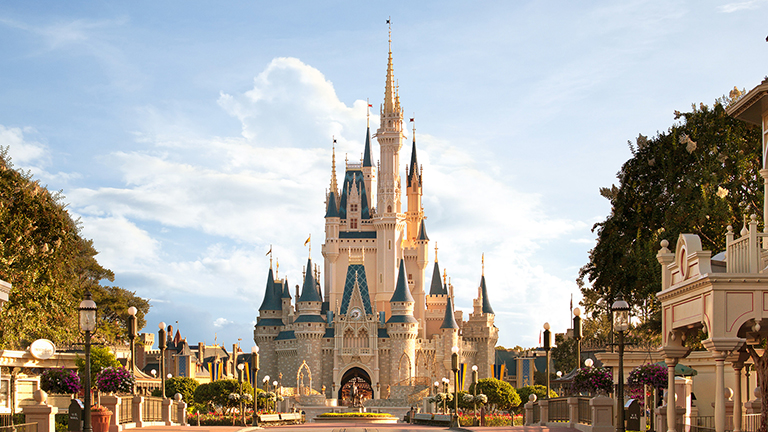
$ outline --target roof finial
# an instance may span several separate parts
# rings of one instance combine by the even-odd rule
[[[333,139],[332,156],[332,171],[331,184],[330,188],[332,192],[336,195],[338,195],[338,191],[336,174],[335,153],[335,148],[336,140],[334,135]]]
[[[309,245],[309,256],[311,259],[311,232],[309,236],[307,239],[304,243],[304,247],[305,246]],[[311,271],[311,269],[308,270]]]
[[[366,116],[367,118],[367,127],[370,127],[370,108],[373,106],[371,105],[369,99],[367,98]]]
[[[481,260],[482,262],[482,276],[484,276],[484,254],[483,252]]]
[[[270,270],[272,267],[272,245],[270,245],[270,247],[269,251],[265,254],[270,256]]]
[[[279,261],[277,258],[275,259],[276,263],[275,279],[279,279]]]
[[[447,285],[447,269],[444,268],[443,277],[443,284],[446,285]]]
[[[391,15],[386,21],[387,26],[388,24],[389,32],[389,38],[388,36],[389,42],[389,50],[391,54]]]
[[[413,123],[412,128],[413,134],[412,138],[414,143],[415,141],[415,129],[416,131],[415,124],[415,111],[412,118],[410,118],[410,122]]]
[[[437,241],[435,241],[435,261],[437,264],[438,260],[438,250]]]

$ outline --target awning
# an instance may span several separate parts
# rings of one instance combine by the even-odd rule
[[[675,367],[675,376],[681,376],[685,377],[690,376],[695,376],[699,373],[694,369],[685,365],[678,363]],[[667,366],[664,361],[660,361],[655,364],[660,365],[666,368]]]

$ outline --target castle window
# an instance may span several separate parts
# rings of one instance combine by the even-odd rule
[[[352,218],[351,220],[350,218],[350,229],[357,229],[358,227],[358,222],[356,218]]]
[[[392,208],[391,205],[388,205],[387,208],[387,212],[390,213],[392,212]]]
[[[357,212],[358,210],[358,204],[350,204],[350,212]]]

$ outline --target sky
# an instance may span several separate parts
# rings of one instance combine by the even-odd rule
[[[642,134],[650,137],[674,124],[674,110],[688,111],[692,104],[710,104],[735,87],[751,90],[768,74],[767,1],[518,1],[458,2],[251,1],[209,2],[187,0],[114,2],[4,1],[0,6],[0,145],[9,147],[15,167],[31,171],[50,190],[63,192],[70,214],[81,221],[82,234],[93,241],[99,263],[115,272],[115,284],[151,301],[145,332],[156,332],[160,321],[173,324],[189,342],[253,345],[253,329],[266,284],[270,246],[291,286],[299,283],[308,252],[303,240],[312,233],[314,262],[319,262],[324,229],[324,199],[330,181],[332,142],[336,137],[340,177],[345,159],[358,163],[364,147],[367,99],[374,107],[370,122],[375,130],[384,93],[390,17],[395,76],[406,118],[415,117],[418,156],[424,172],[423,204],[429,238],[439,246],[439,262],[451,278],[458,308],[470,313],[481,275],[481,255],[485,253],[485,274],[502,346],[536,347],[544,321],[557,333],[569,328],[571,295],[576,307],[581,297],[575,281],[595,242],[592,226],[606,218],[611,208],[598,189],[616,183],[616,174],[631,155],[627,142]],[[410,125],[401,155],[402,175],[409,157]]]

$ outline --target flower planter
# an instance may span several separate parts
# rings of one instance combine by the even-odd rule
[[[91,412],[91,424],[93,432],[108,432],[109,430],[110,420],[113,412],[107,411],[97,411],[95,412]]]

